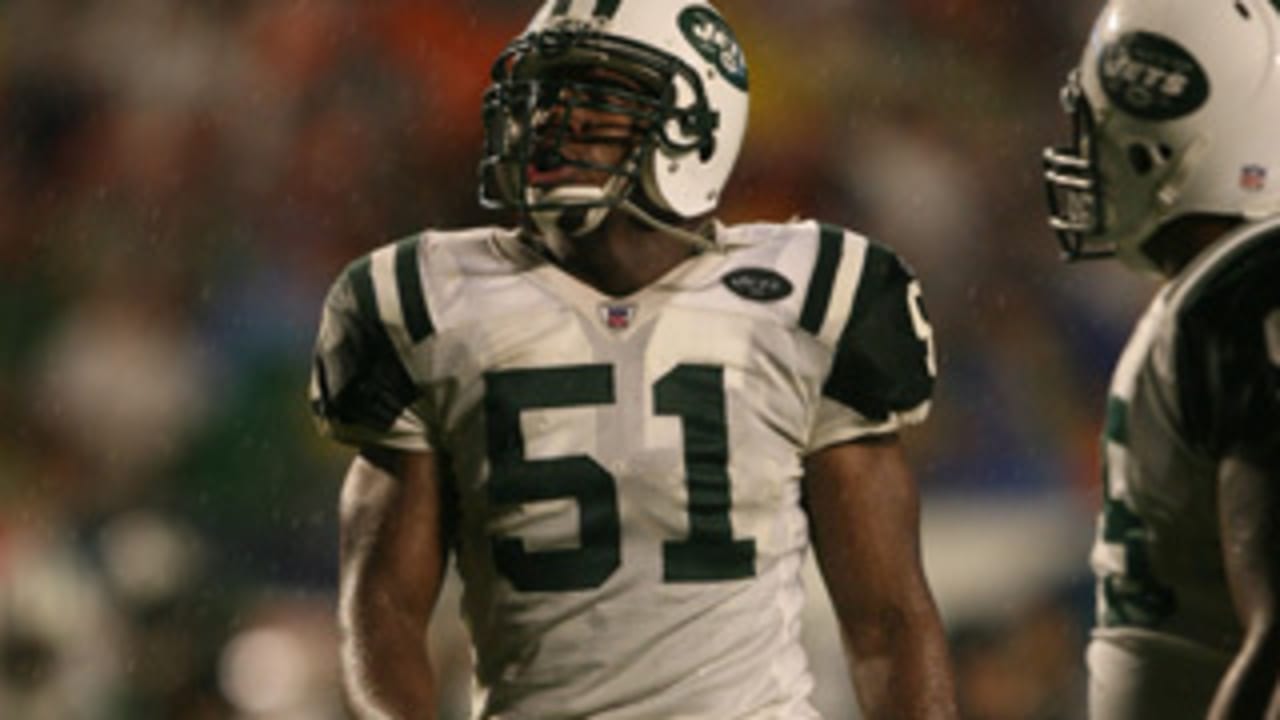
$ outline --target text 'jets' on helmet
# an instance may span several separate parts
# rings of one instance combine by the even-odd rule
[[[1154,269],[1143,247],[1161,225],[1183,216],[1204,214],[1254,219],[1280,212],[1280,41],[1280,10],[1272,0],[1112,0],[1098,18],[1080,63],[1061,92],[1065,110],[1073,116],[1073,146],[1047,149],[1044,156],[1051,224],[1068,259],[1116,256],[1137,269]]]
[[[529,27],[506,48],[494,65],[484,105],[486,141],[481,170],[481,202],[489,208],[515,209],[533,220],[544,240],[583,235],[598,227],[613,208],[620,208],[650,225],[691,237],[677,227],[684,221],[705,216],[715,208],[738,155],[747,123],[748,75],[744,55],[730,27],[709,3],[687,0],[548,0],[536,14]],[[624,144],[630,148],[616,164],[601,165],[564,152],[566,142],[619,142],[616,138],[593,137],[572,126],[569,118],[576,109],[631,117],[632,131]],[[606,178],[603,183],[542,186],[529,182],[530,172],[570,165]]]

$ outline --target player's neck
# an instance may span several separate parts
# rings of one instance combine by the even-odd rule
[[[1145,249],[1163,276],[1169,278],[1176,276],[1202,252],[1239,225],[1241,220],[1235,217],[1195,215],[1176,220],[1161,228],[1148,242]]]
[[[603,293],[613,296],[630,295],[651,284],[688,258],[695,252],[688,242],[643,225],[615,211],[595,232],[569,241],[564,256],[558,261],[565,271]]]

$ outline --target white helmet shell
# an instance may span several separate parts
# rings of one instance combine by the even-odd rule
[[[1080,232],[1088,249],[1115,254],[1129,265],[1145,270],[1155,267],[1143,247],[1160,226],[1180,217],[1199,214],[1260,218],[1280,211],[1280,60],[1280,9],[1266,0],[1219,2],[1175,0],[1112,0],[1099,16],[1073,79],[1079,86],[1067,89],[1090,115],[1083,123],[1087,137],[1078,137],[1075,153],[1047,153],[1051,185],[1065,177],[1078,184],[1066,191],[1091,192],[1095,201],[1067,203],[1072,206],[1054,225]],[[1081,223],[1081,208],[1093,216]]]
[[[685,220],[704,216],[715,209],[738,156],[746,129],[748,110],[748,71],[742,50],[730,27],[711,5],[700,0],[546,0],[518,41],[535,48],[537,37],[561,34],[599,37],[661,56],[680,70],[670,75],[661,91],[667,111],[655,133],[655,140],[638,159],[637,184],[649,203],[662,214]]]

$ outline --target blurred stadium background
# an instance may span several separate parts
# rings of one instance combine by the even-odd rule
[[[261,0],[0,0],[0,718],[341,718],[334,657],[335,503],[348,453],[316,437],[304,401],[311,343],[326,284],[350,258],[420,227],[502,222],[477,208],[473,178],[480,141],[479,104],[490,61],[533,11],[536,0]],[[941,377],[932,420],[908,439],[925,495],[925,557],[954,645],[966,718],[1012,720],[1081,717],[1081,648],[1091,603],[1085,565],[1096,492],[1096,442],[1105,376],[1150,286],[1109,266],[1063,268],[1043,221],[1038,151],[1066,131],[1055,97],[1099,3],[1046,3],[1003,0],[720,0],[744,43],[753,75],[753,107],[747,145],[722,214],[727,221],[813,216],[853,227],[898,249],[922,277],[941,351]],[[820,684],[817,698],[832,720],[855,717],[823,593],[815,583],[808,635]],[[456,624],[432,637],[452,698],[446,720],[463,717],[467,659]],[[454,618],[457,597],[449,596],[438,613]]]

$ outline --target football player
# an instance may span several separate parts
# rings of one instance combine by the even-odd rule
[[[1138,324],[1115,370],[1105,414],[1103,506],[1091,561],[1097,580],[1097,619],[1087,653],[1093,718],[1280,718],[1280,631],[1277,624],[1277,594],[1280,590],[1280,216],[1280,5],[1266,1],[1113,0],[1102,12],[1062,98],[1075,126],[1073,146],[1045,151],[1052,224],[1068,258],[1117,257],[1130,266],[1167,279]]]
[[[813,718],[810,675],[800,641],[802,562],[813,546],[850,652],[850,675],[868,717],[954,718],[951,675],[941,622],[922,571],[918,540],[918,494],[896,433],[926,416],[935,373],[932,337],[915,278],[891,251],[845,229],[812,222],[727,227],[711,219],[740,147],[747,116],[749,77],[742,50],[720,13],[700,0],[549,0],[496,61],[485,103],[486,142],[480,196],[488,206],[515,211],[520,227],[426,231],[375,251],[346,268],[327,297],[314,366],[311,401],[324,432],[359,449],[342,491],[340,614],[347,699],[358,716],[372,718],[433,717],[437,691],[423,640],[448,559],[454,557],[464,586],[462,609],[475,651],[473,715],[486,718]]]

